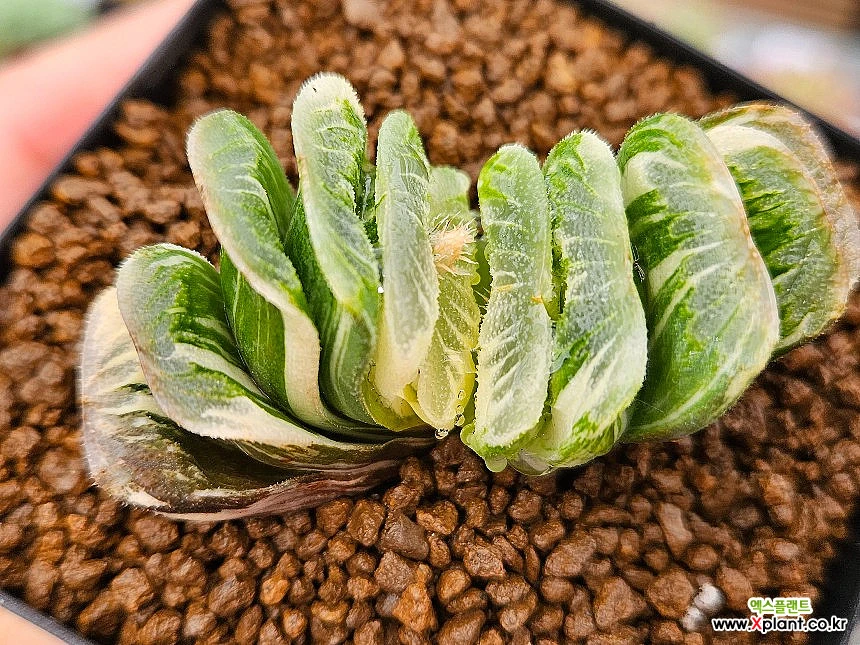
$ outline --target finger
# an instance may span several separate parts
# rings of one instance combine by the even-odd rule
[[[62,645],[62,641],[30,623],[4,608],[0,608],[0,643],[14,643],[18,645]]]
[[[0,228],[5,226],[100,113],[191,6],[194,0],[158,0],[112,15],[90,29],[11,62],[0,69],[0,159],[0,174],[5,188],[0,195]]]

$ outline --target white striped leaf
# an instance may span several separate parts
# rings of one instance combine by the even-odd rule
[[[206,208],[209,221],[221,244],[223,261],[222,284],[229,319],[240,353],[257,385],[281,407],[292,412],[301,420],[319,428],[347,433],[360,432],[367,427],[331,412],[323,402],[319,392],[320,339],[309,314],[307,301],[290,256],[291,249],[284,244],[294,197],[277,157],[263,134],[247,118],[228,110],[220,110],[200,118],[189,131],[187,145],[189,162]]]
[[[524,447],[522,461],[538,472],[553,467],[578,465],[606,452],[615,444],[623,430],[622,413],[631,403],[645,376],[647,341],[645,317],[633,276],[633,264],[621,189],[620,172],[609,146],[592,133],[582,132],[569,135],[554,147],[546,161],[544,172],[553,227],[553,240],[558,253],[563,283],[562,310],[555,327],[548,403],[551,415],[534,440]]]
[[[772,279],[780,309],[781,335],[776,351],[781,353],[819,334],[844,311],[850,293],[860,274],[860,230],[855,212],[837,178],[827,152],[812,126],[798,113],[786,107],[762,103],[741,104],[705,117],[702,122],[709,137],[725,160],[740,190],[746,209],[753,238],[765,261]]]
[[[751,238],[740,194],[725,164],[700,127],[684,117],[664,113],[640,121],[627,135],[618,154],[631,241],[646,275],[642,294],[649,334],[648,361],[645,384],[637,396],[625,440],[678,437],[699,430],[725,412],[765,366],[779,337],[779,321],[775,294],[762,259]]]
[[[297,269],[309,301],[311,314],[322,339],[321,384],[324,396],[344,414],[367,423],[373,423],[363,390],[376,344],[379,280],[377,260],[366,232],[360,208],[365,202],[363,192],[368,185],[366,148],[367,136],[363,112],[353,88],[340,75],[320,74],[305,82],[295,100],[292,115],[292,129],[299,176],[299,196],[288,234],[288,244],[293,250]]]
[[[210,264],[193,252],[166,243],[139,249],[120,267],[117,278],[119,308],[139,355],[142,369],[154,397],[169,418],[185,429],[201,436],[232,441],[253,455],[264,446],[271,461],[288,468],[322,470],[347,469],[361,463],[385,459],[401,453],[413,442],[407,437],[380,444],[356,443],[333,439],[302,424],[272,404],[246,373],[227,321],[218,273]]]
[[[376,199],[376,224],[381,252],[382,283],[383,289],[376,359],[373,375],[376,388],[382,396],[392,400],[403,398],[406,387],[417,378],[419,368],[428,351],[439,312],[439,287],[429,235],[429,166],[417,128],[409,115],[400,110],[389,114],[382,123],[378,139],[375,191]]]
[[[552,299],[551,252],[551,235],[546,191],[540,166],[532,153],[517,144],[502,147],[482,168],[478,181],[478,193],[486,245],[485,252],[492,280],[488,305],[479,331],[477,389],[475,404],[475,423],[461,434],[463,441],[484,458],[489,468],[496,470],[504,467],[507,455],[512,454],[534,436],[543,412],[550,368],[551,338],[551,320],[545,305]]]
[[[294,262],[308,298],[311,313],[322,340],[322,365],[320,382],[324,396],[343,413],[358,420],[400,430],[422,424],[405,401],[390,401],[378,393],[369,379],[372,360],[375,354],[378,334],[377,326],[381,285],[378,265],[370,237],[375,229],[375,215],[365,211],[371,205],[366,193],[373,184],[366,155],[367,133],[362,110],[354,90],[344,78],[334,74],[318,74],[303,85],[295,101],[292,116],[293,135],[299,175],[299,195],[288,233],[289,246],[294,249]]]
[[[130,504],[147,508],[176,518],[212,521],[276,512],[287,512],[316,506],[339,495],[366,491],[397,470],[399,459],[380,460],[353,470],[314,473],[296,472],[270,467],[253,460],[229,442],[201,437],[185,431],[168,418],[153,397],[142,372],[136,350],[119,312],[115,287],[103,291],[92,303],[85,323],[79,386],[81,400],[84,453],[92,477],[104,491]]]
[[[408,398],[414,410],[429,426],[447,431],[458,425],[463,425],[465,411],[471,400],[475,381],[475,366],[473,352],[477,344],[480,314],[473,289],[478,282],[477,265],[474,259],[475,214],[468,208],[469,177],[454,168],[438,167],[430,171],[430,233],[439,288],[439,315],[434,327],[430,347],[420,367],[417,378],[410,388]]]

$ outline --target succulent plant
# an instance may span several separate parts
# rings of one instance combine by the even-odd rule
[[[701,429],[729,408],[774,354],[819,333],[840,313],[859,272],[860,231],[823,148],[799,116],[782,108],[753,103],[705,118],[701,125],[677,115],[654,115],[629,132],[616,159],[608,145],[590,132],[571,133],[552,150],[542,168],[533,153],[518,145],[503,146],[485,165],[477,181],[483,235],[468,200],[469,178],[457,169],[431,167],[413,120],[403,111],[392,112],[381,123],[374,166],[369,161],[363,112],[353,88],[340,76],[322,73],[304,84],[294,104],[292,126],[299,180],[295,194],[270,144],[246,118],[225,109],[198,119],[188,134],[188,159],[221,249],[219,270],[194,252],[166,243],[138,249],[118,269],[116,284],[97,297],[88,315],[82,351],[80,390],[86,455],[95,480],[110,493],[131,503],[185,518],[227,518],[311,506],[342,493],[365,491],[387,476],[404,456],[423,450],[452,429],[496,471],[508,464],[530,474],[584,463],[620,442],[676,437]]]
[[[797,113],[782,106],[766,104],[745,104],[709,115],[702,121],[707,134],[722,156],[740,189],[753,239],[761,252],[772,279],[779,307],[782,334],[775,350],[781,353],[821,333],[833,318],[841,314],[860,269],[860,234],[855,213],[838,181],[826,150],[810,125]]]
[[[474,259],[475,214],[468,209],[468,178],[455,169],[430,167],[413,121],[402,111],[389,114],[380,131],[376,169],[366,159],[367,132],[355,92],[340,76],[320,75],[308,81],[295,101],[293,128],[300,178],[296,197],[268,141],[246,118],[226,110],[210,113],[195,124],[188,136],[188,158],[211,224],[221,244],[220,272],[193,251],[163,243],[137,250],[118,269],[115,288],[102,295],[92,307],[86,329],[80,378],[86,452],[94,479],[115,496],[165,512],[188,517],[227,517],[259,512],[261,503],[286,508],[310,505],[322,497],[364,490],[392,472],[401,458],[431,445],[435,430],[453,429],[470,403],[475,378],[472,357],[480,315],[472,286],[479,280]]]
[[[707,425],[733,403],[765,366],[778,338],[779,320],[774,291],[763,261],[750,236],[741,198],[728,169],[700,127],[682,116],[666,114],[642,120],[626,136],[619,153],[624,198],[632,242],[646,271],[642,292],[649,332],[647,377],[633,408],[627,435],[629,439],[670,438],[687,434]]]

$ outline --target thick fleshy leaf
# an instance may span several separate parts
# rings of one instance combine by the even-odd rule
[[[378,140],[375,192],[376,196],[376,221],[381,251],[382,284],[383,290],[374,379],[377,390],[388,399],[403,398],[406,387],[418,377],[418,370],[429,349],[439,311],[439,287],[428,230],[430,213],[429,180],[430,169],[417,128],[409,115],[402,111],[389,113],[381,125]]]
[[[295,333],[296,327],[289,326],[291,312],[284,314],[253,289],[246,278],[237,269],[227,253],[222,248],[220,268],[221,285],[228,321],[241,355],[246,366],[254,365],[254,369],[248,369],[256,385],[274,401],[280,409],[291,412],[299,419],[318,429],[367,440],[390,438],[390,433],[385,429],[361,423],[336,414],[329,410],[321,398],[317,379],[319,367],[319,338],[312,324],[303,337]],[[287,399],[275,395],[285,391],[289,382],[294,400],[303,393],[308,397],[291,406]],[[308,345],[295,347],[294,343],[308,342]],[[315,359],[303,365],[301,358]],[[302,311],[305,318],[302,323],[310,321]]]
[[[474,426],[462,432],[463,441],[484,458],[490,468],[495,470],[505,466],[505,455],[513,452],[534,436],[543,411],[550,368],[551,340],[551,320],[545,305],[552,298],[551,259],[551,233],[546,192],[541,169],[534,155],[521,146],[509,145],[501,148],[484,166],[479,176],[478,187],[482,223],[487,242],[485,252],[492,279],[489,301],[479,332],[478,371]]]
[[[430,177],[430,222],[435,264],[439,287],[439,316],[434,327],[430,347],[421,365],[417,379],[410,389],[409,399],[416,413],[433,428],[450,431],[455,425],[463,425],[465,411],[472,397],[475,379],[475,366],[473,352],[477,344],[480,315],[473,288],[478,283],[477,264],[474,259],[475,214],[469,210],[468,196],[469,180],[467,175],[452,168],[442,167],[432,169]]]
[[[222,287],[227,306],[227,313],[240,353],[257,385],[282,408],[289,410],[303,421],[321,429],[348,432],[359,430],[362,425],[331,412],[322,401],[319,389],[320,339],[309,314],[306,298],[290,257],[290,249],[284,244],[294,197],[277,157],[263,134],[247,118],[228,110],[220,110],[200,118],[189,131],[187,145],[189,162],[205,205],[210,223],[222,246],[225,270],[222,274]]]
[[[628,134],[621,147],[619,161],[631,240],[646,275],[642,294],[649,334],[648,363],[645,385],[637,396],[625,440],[678,437],[701,429],[728,409],[766,364],[779,336],[779,321],[775,295],[764,263],[751,238],[740,194],[721,157],[698,125],[679,115],[657,115],[639,122]]]
[[[610,147],[591,132],[570,134],[552,149],[548,157],[544,169],[555,243],[564,279],[563,309],[556,323],[548,403],[551,415],[536,438],[523,449],[523,460],[539,471],[538,463],[546,464],[543,468],[578,465],[607,452],[616,442],[623,427],[618,421],[622,413],[632,402],[644,379],[647,353],[647,337],[645,317],[633,276],[633,263],[621,190],[620,174]]]
[[[753,238],[763,257],[771,275],[780,309],[781,338],[776,351],[780,353],[821,333],[827,325],[844,311],[850,291],[860,275],[860,232],[856,215],[836,177],[828,155],[812,126],[798,113],[785,107],[761,103],[738,105],[704,118],[702,122],[709,137],[725,160],[740,190],[746,209]]]
[[[436,166],[431,168],[430,175],[429,195],[430,207],[430,228],[435,231],[448,229],[461,224],[474,225],[478,214],[470,209],[469,198],[470,179],[466,173],[453,167],[447,166]]]
[[[138,249],[119,269],[117,280],[118,301],[121,313],[139,354],[142,368],[155,399],[170,419],[187,430],[201,436],[232,441],[252,452],[264,445],[270,453],[277,452],[277,463],[285,467],[324,470],[346,468],[403,453],[401,448],[411,445],[408,438],[393,440],[383,444],[358,443],[334,440],[307,427],[276,408],[262,393],[246,373],[228,325],[218,275],[214,268],[194,252],[167,243]]]
[[[358,210],[366,184],[367,136],[363,110],[351,85],[340,75],[323,73],[307,79],[295,99],[292,116],[292,126],[295,150],[300,179],[300,191],[306,212],[310,241],[323,274],[336,300],[370,328],[374,328],[378,304],[379,272],[374,252],[361,220]]]
[[[365,386],[376,345],[380,282],[377,261],[366,230],[367,219],[360,210],[366,202],[364,191],[370,186],[366,153],[367,135],[362,109],[354,90],[344,78],[331,74],[321,74],[311,78],[302,87],[293,106],[292,126],[299,177],[299,196],[288,234],[288,244],[293,251],[297,269],[309,301],[311,314],[322,339],[321,386],[326,399],[344,414],[367,423],[375,422],[365,396]]]
[[[178,518],[200,520],[221,520],[274,512],[287,512],[316,506],[339,495],[364,492],[397,471],[399,459],[380,460],[353,470],[315,473],[289,471],[268,466],[250,458],[231,443],[197,436],[182,429],[169,419],[154,399],[143,375],[137,353],[119,311],[115,287],[103,291],[92,303],[85,325],[79,385],[80,389],[84,451],[91,475],[101,488],[118,499]]]

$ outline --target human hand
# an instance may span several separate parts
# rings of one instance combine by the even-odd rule
[[[154,0],[111,15],[89,29],[0,65],[0,174],[4,179],[0,197],[0,231],[4,228],[105,107],[190,7],[194,0]]]
[[[4,228],[105,107],[190,7],[194,0],[158,0],[115,13],[90,29],[0,65],[0,174],[4,179],[0,193],[0,231]],[[0,645],[60,645],[60,641],[4,608],[0,608]]]

